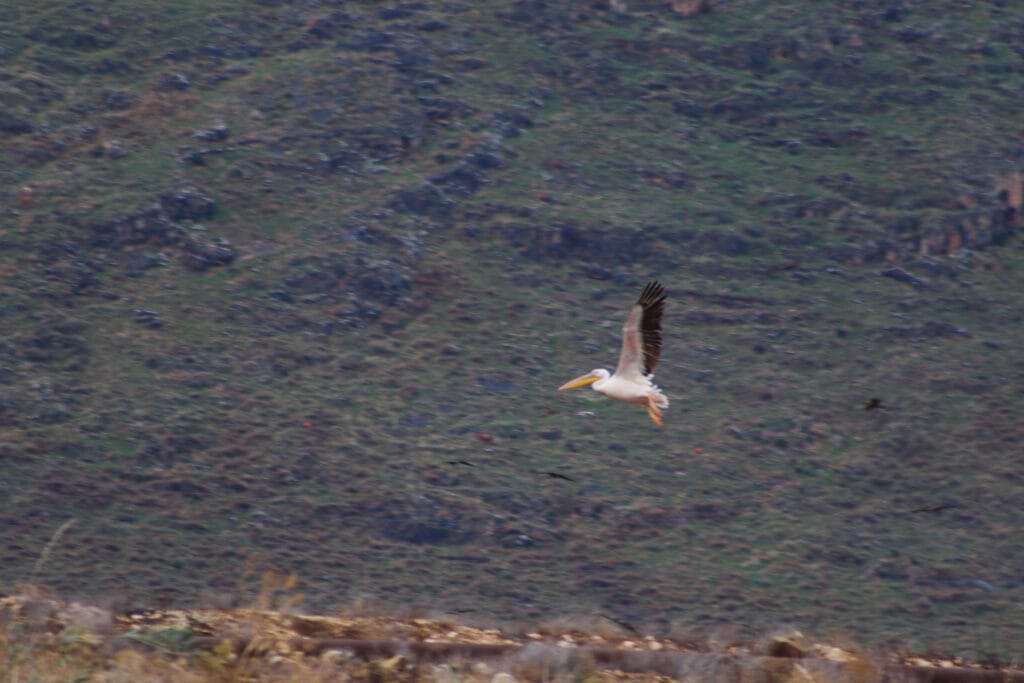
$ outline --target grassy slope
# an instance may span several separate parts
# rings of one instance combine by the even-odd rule
[[[36,578],[65,591],[187,603],[242,589],[245,567],[296,569],[313,606],[327,610],[361,595],[515,618],[595,611],[664,628],[740,624],[756,632],[780,621],[867,641],[1007,656],[1021,652],[1015,611],[1021,597],[1018,488],[1020,248],[1015,242],[973,254],[971,268],[949,258],[905,260],[930,286],[918,289],[879,275],[884,264],[853,265],[829,257],[839,247],[897,238],[911,216],[925,229],[992,202],[994,177],[1012,171],[1020,58],[1012,48],[1023,16],[1011,9],[951,2],[887,14],[884,8],[733,2],[719,12],[683,21],[654,6],[625,17],[594,8],[476,3],[432,8],[224,6],[115,3],[108,12],[46,4],[6,12],[17,27],[2,67],[10,114],[34,128],[8,138],[0,168],[9,201],[2,228],[4,412],[0,432],[6,581],[24,580],[56,526],[77,519]],[[637,410],[551,390],[570,376],[615,358],[619,320],[640,284],[657,275],[673,294],[659,382],[675,400],[665,430],[653,430]],[[193,186],[215,199],[215,213],[200,223],[238,248],[237,262],[200,273],[182,268],[180,244],[95,245],[90,227],[138,211],[163,194]],[[456,166],[476,149],[501,159],[475,193],[434,180],[452,204],[436,213],[395,210],[395,197]],[[408,278],[397,300],[372,299],[381,318],[353,324],[359,277],[367,272]],[[232,133],[222,144],[196,141],[192,132],[224,121]],[[136,259],[162,252],[169,264],[126,276]],[[554,242],[560,228],[576,228],[588,241],[578,248]],[[163,327],[139,325],[134,309],[156,310]],[[947,501],[959,507],[933,514],[904,511]],[[883,396],[890,409],[865,413],[861,402]],[[572,483],[536,473],[565,472]]]

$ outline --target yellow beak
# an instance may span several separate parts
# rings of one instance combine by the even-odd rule
[[[590,384],[598,380],[600,378],[592,373],[590,373],[572,380],[559,387],[559,391],[567,390],[582,387]]]

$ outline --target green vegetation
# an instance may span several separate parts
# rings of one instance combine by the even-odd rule
[[[0,63],[0,497],[1,587],[25,580],[59,525],[75,519],[39,569],[38,581],[68,595],[190,605],[237,590],[240,565],[298,572],[309,607],[325,613],[362,596],[508,620],[596,612],[655,630],[737,628],[750,637],[780,624],[875,645],[1010,661],[1021,654],[1020,448],[1022,254],[1007,207],[1020,208],[1019,97],[1023,11],[996,3],[765,3],[737,0],[688,19],[650,2],[620,14],[598,4],[503,2],[397,4],[151,3],[122,0],[103,4],[42,2],[0,12],[8,36]],[[658,382],[674,401],[661,430],[631,407],[553,390],[570,376],[615,361],[621,319],[644,281],[658,277],[671,293]],[[870,397],[883,398],[885,409],[863,410]]]

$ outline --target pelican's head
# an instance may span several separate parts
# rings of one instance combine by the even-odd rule
[[[582,387],[593,383],[602,380],[609,378],[610,374],[607,369],[597,368],[586,374],[570,381],[559,387],[560,391]]]

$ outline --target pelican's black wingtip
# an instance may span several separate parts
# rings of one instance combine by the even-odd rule
[[[657,280],[652,280],[647,283],[638,300],[639,305],[646,307],[656,303],[662,303],[667,297],[664,292],[664,286]]]
[[[652,373],[659,359],[661,348],[661,323],[666,297],[663,287],[659,281],[653,279],[645,287],[638,301],[643,311],[640,326],[643,354],[643,373],[648,376]]]

